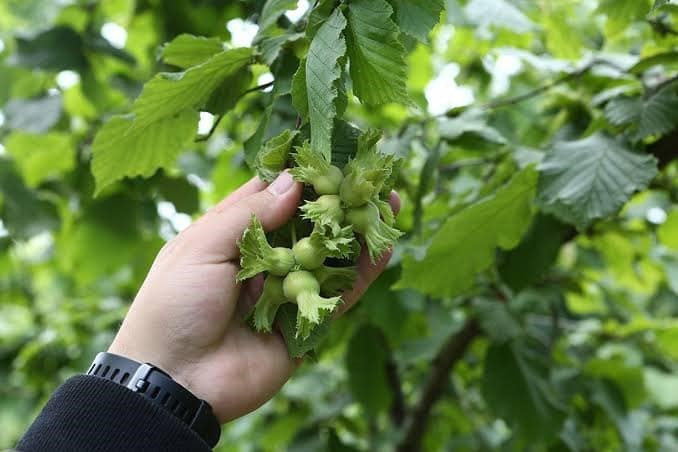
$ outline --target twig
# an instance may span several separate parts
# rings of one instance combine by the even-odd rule
[[[433,360],[431,372],[416,406],[410,416],[410,421],[402,441],[398,447],[398,452],[415,452],[420,450],[422,441],[433,406],[437,400],[443,396],[448,382],[450,372],[454,366],[464,355],[471,342],[477,337],[480,332],[479,325],[475,319],[469,319],[463,328],[447,340]]]
[[[477,166],[494,162],[498,158],[494,156],[490,158],[477,158],[461,160],[450,164],[441,166],[439,170],[444,173],[454,173],[459,170],[471,166]]]
[[[402,385],[397,365],[392,353],[391,346],[385,334],[381,329],[377,329],[381,338],[381,345],[386,352],[387,359],[385,365],[385,371],[388,385],[392,394],[392,401],[390,409],[391,420],[395,426],[400,426],[404,422],[406,409]]]
[[[432,151],[431,149],[427,159],[421,170],[419,184],[415,199],[414,212],[413,210],[414,224],[412,230],[412,235],[417,235],[421,232],[423,215],[423,198],[431,185],[431,178],[436,167],[437,167],[440,157],[442,142],[441,140]]]
[[[266,89],[274,85],[275,81],[271,81],[248,89],[243,92],[236,98],[235,103],[236,103],[248,94]],[[224,116],[224,114],[219,114],[214,122],[208,133],[206,135],[199,137],[194,140],[196,142],[203,142],[209,140],[216,130]]]
[[[480,106],[481,109],[487,109],[491,110],[505,107],[517,104],[542,94],[559,85],[581,77],[596,66],[602,65],[611,67],[621,72],[629,72],[624,68],[610,61],[601,59],[594,59],[577,70],[568,73],[548,83],[522,94],[513,97],[494,99]]]

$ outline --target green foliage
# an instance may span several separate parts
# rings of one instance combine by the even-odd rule
[[[541,172],[539,201],[544,210],[582,229],[589,225],[593,220],[607,217],[615,213],[634,192],[645,187],[656,174],[656,161],[652,156],[633,153],[608,136],[596,134],[587,138],[570,142],[557,143],[552,151],[548,153],[539,168]]]
[[[281,333],[292,357],[308,357],[280,394],[253,414],[225,425],[219,450],[419,450],[499,451],[678,450],[678,320],[678,165],[675,154],[678,111],[678,3],[674,0],[521,1],[517,0],[320,0],[295,17],[297,1],[103,1],[5,0],[0,7],[0,448],[11,448],[49,394],[62,380],[85,369],[95,353],[106,348],[162,243],[257,172],[266,181],[286,168],[304,166],[324,179],[307,190],[295,222],[267,235],[256,226],[247,277],[266,269],[265,289],[249,320],[260,330]],[[357,231],[375,258],[398,237],[389,267],[350,311],[332,320],[339,298],[356,279]],[[290,248],[307,236],[313,259],[303,259],[313,280],[296,304],[284,295],[284,276],[301,268]],[[393,219],[388,201],[392,186],[401,194],[401,213]]]
[[[331,145],[332,131],[337,113],[336,100],[339,95],[337,84],[340,78],[343,67],[343,60],[346,50],[346,45],[343,31],[346,26],[346,20],[338,8],[320,27],[311,42],[305,63],[294,76],[298,81],[294,84],[293,97],[299,113],[305,116],[307,112],[311,127],[311,147],[329,162],[331,155]]]
[[[391,102],[406,102],[408,98],[405,84],[406,72],[404,47],[398,38],[398,28],[391,18],[392,8],[385,0],[356,0],[348,4],[348,22],[347,33],[348,53],[350,60],[350,69],[355,95],[363,102],[369,105],[375,105]]]
[[[413,256],[408,256],[403,263],[403,275],[397,287],[412,288],[431,295],[441,297],[458,295],[473,286],[475,275],[492,265],[496,248],[511,249],[517,245],[529,225],[531,216],[531,204],[534,196],[537,174],[533,168],[529,168],[515,175],[512,181],[489,198],[473,205],[446,220],[442,227],[433,236],[426,250],[425,258],[418,260]],[[454,268],[453,273],[448,270]]]

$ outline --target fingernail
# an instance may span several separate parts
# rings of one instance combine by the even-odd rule
[[[268,187],[268,191],[276,195],[281,195],[288,191],[293,185],[294,181],[292,177],[288,171],[283,171]]]

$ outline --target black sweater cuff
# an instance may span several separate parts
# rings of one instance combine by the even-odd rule
[[[99,451],[210,451],[209,446],[191,429],[170,413],[126,388],[110,381],[98,377],[81,375],[70,379],[57,389],[17,446],[17,450],[25,452],[42,451],[58,452]]]

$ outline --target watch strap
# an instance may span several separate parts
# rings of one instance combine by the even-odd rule
[[[138,362],[109,352],[102,352],[97,354],[86,375],[103,378],[126,387],[132,391],[137,393],[151,402],[161,406],[187,425],[201,437],[211,448],[215,446],[219,439],[220,433],[220,427],[209,403],[196,397],[192,393],[175,381],[166,372],[151,364]]]

